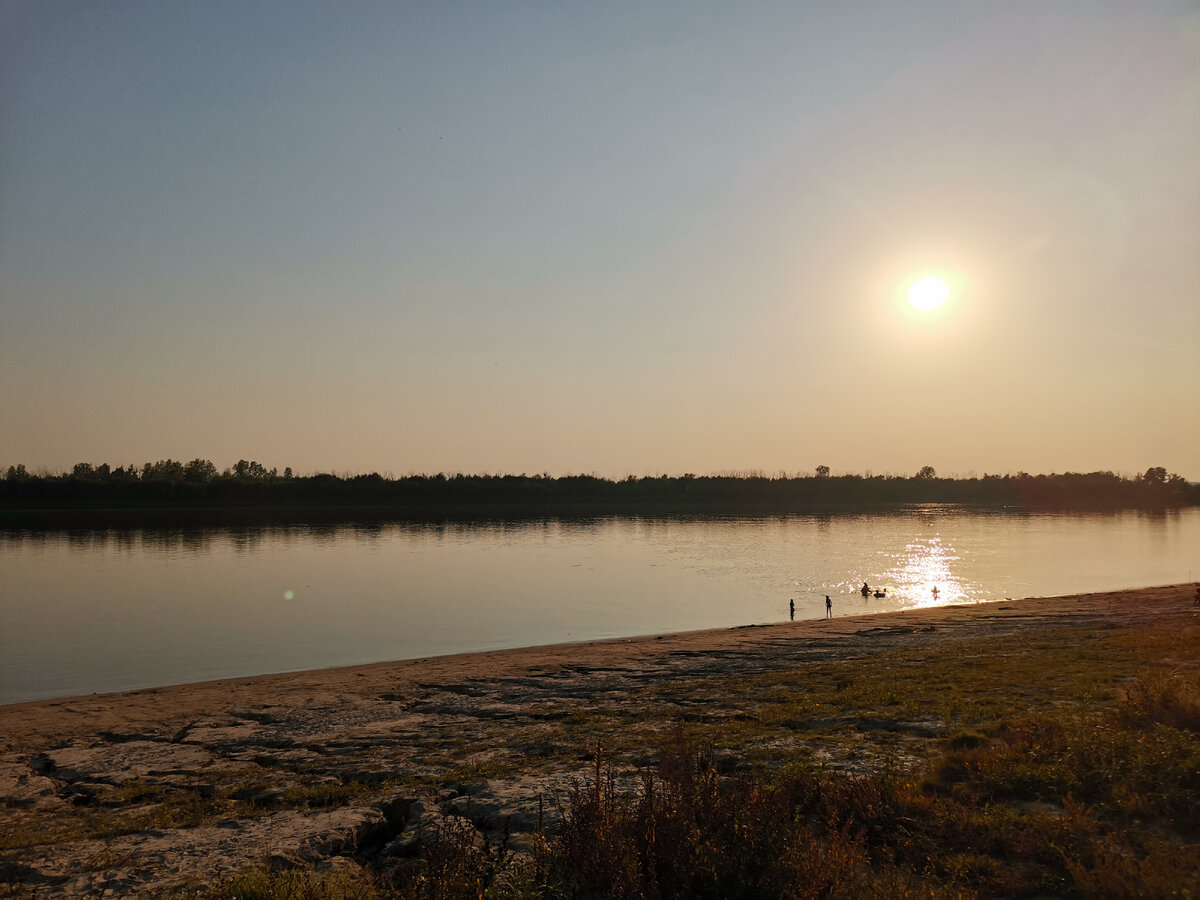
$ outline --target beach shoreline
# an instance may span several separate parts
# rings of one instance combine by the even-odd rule
[[[1032,642],[1078,642],[1150,626],[1195,627],[1194,583],[1059,597],[1020,599],[485,652],[231,679],[0,706],[0,832],[31,837],[9,839],[8,880],[38,888],[38,897],[149,892],[227,876],[277,851],[318,864],[384,834],[398,840],[420,809],[423,828],[449,815],[465,815],[483,831],[502,822],[520,840],[535,830],[544,797],[562,798],[588,766],[588,747],[604,746],[631,766],[680,723],[715,729],[745,719],[761,697],[746,687],[785,678],[792,691],[822,684],[832,665],[872,666],[909,651],[956,659],[967,648],[1020,648]],[[947,724],[927,717],[891,720],[878,751],[868,746],[878,736],[851,715],[847,720],[859,735],[849,750],[793,724],[767,735],[770,753],[808,752],[835,768],[871,767],[883,751],[903,759],[909,742],[929,741],[946,732]],[[173,812],[181,796],[204,807],[204,815]],[[98,855],[117,861],[107,868],[88,864]]]
[[[703,648],[720,653],[750,646],[767,637],[800,640],[818,636],[844,638],[872,624],[962,628],[983,613],[1019,604],[1019,614],[1048,620],[1064,614],[1089,612],[1106,617],[1151,616],[1155,615],[1163,596],[1178,593],[1191,585],[1169,585],[1082,594],[983,601],[967,604],[951,604],[851,615],[560,643],[255,675],[19,702],[0,706],[0,751],[13,752],[36,735],[72,738],[112,727],[158,725],[165,728],[190,717],[209,715],[246,703],[277,706],[310,702],[316,697],[364,698],[379,690],[449,679],[500,677],[529,669],[566,664],[632,664],[676,651]]]

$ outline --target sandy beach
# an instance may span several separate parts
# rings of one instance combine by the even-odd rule
[[[1196,627],[1195,584],[1011,601],[502,651],[265,676],[0,706],[0,834],[5,835],[1,882],[12,894],[118,896],[211,882],[256,862],[355,866],[354,856],[366,846],[399,848],[444,816],[463,815],[485,831],[505,824],[517,845],[537,827],[538,808],[551,808],[588,767],[587,745],[637,746],[683,722],[735,722],[747,698],[729,694],[730,679],[812,671],[831,661],[870,660],[903,648],[958,648],[983,639],[1017,648],[1033,639],[1080,640],[1094,634],[1167,623]],[[937,737],[945,723],[898,720],[883,730],[890,753],[902,752],[904,740]],[[873,756],[861,748],[845,753],[833,746],[808,748],[832,766],[870,765]],[[775,750],[804,743],[805,732],[792,727],[770,738]]]

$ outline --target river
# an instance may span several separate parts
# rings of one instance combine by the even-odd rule
[[[939,604],[978,602],[1193,581],[1200,573],[1200,508],[1155,512],[1088,513],[984,511],[948,506],[918,506],[881,512],[811,516],[555,519],[531,521],[106,531],[0,531],[0,703],[284,671],[591,639],[786,621],[794,599],[796,619],[822,617],[829,594],[835,616]],[[858,593],[864,581],[887,592],[883,599]]]

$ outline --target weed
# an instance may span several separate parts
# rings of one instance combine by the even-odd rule
[[[1126,728],[1138,727],[1145,728],[1155,725],[1165,725],[1194,732],[1200,731],[1200,685],[1194,672],[1187,675],[1181,672],[1164,673],[1154,672],[1139,679],[1127,688],[1116,712],[1117,721]]]
[[[321,809],[351,805],[366,799],[371,793],[371,789],[361,783],[338,781],[322,782],[292,785],[283,794],[282,803],[291,809]]]

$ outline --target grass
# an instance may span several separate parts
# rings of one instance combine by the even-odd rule
[[[152,830],[195,827],[230,818],[248,818],[264,814],[264,810],[251,804],[234,800],[227,796],[212,796],[200,789],[139,782],[126,783],[119,788],[113,806],[77,806],[70,815],[48,822],[43,819],[13,817],[0,837],[0,850],[14,850],[86,839],[105,839]]]
[[[205,785],[185,785],[135,778],[116,787],[113,795],[102,803],[82,803],[73,808],[70,815],[51,820],[13,815],[0,835],[0,851],[10,851],[87,839],[106,839],[153,830],[188,828],[210,825],[226,820],[260,818],[282,809],[304,810],[327,809],[370,802],[375,792],[367,785],[337,780],[292,783],[278,791],[262,772],[226,772],[220,779]]]
[[[1101,709],[1047,709],[1016,718],[991,734],[963,732],[942,740],[922,765],[907,771],[885,768],[867,775],[846,774],[796,761],[788,771],[760,771],[731,777],[718,774],[713,750],[680,727],[635,791],[618,791],[612,769],[597,754],[592,775],[569,796],[562,831],[534,856],[507,860],[496,851],[459,843],[452,854],[435,841],[428,856],[387,883],[391,895],[410,897],[521,896],[644,898],[979,896],[1191,896],[1200,888],[1200,742],[1194,727],[1179,727],[1179,710],[1192,710],[1200,695],[1198,679],[1176,675],[1164,686],[1154,679],[1135,682],[1123,697]],[[516,883],[532,893],[510,892]]]

